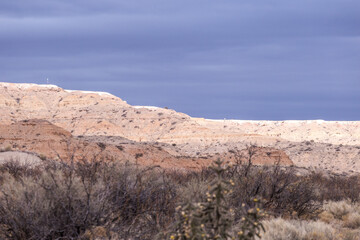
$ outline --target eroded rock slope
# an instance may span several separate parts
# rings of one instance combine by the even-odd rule
[[[33,119],[43,119],[65,130],[73,137],[90,139],[93,143],[106,141],[109,145],[124,138],[135,146],[149,146],[164,145],[167,152],[178,159],[182,157],[194,159],[200,164],[202,159],[209,159],[219,156],[224,157],[231,154],[234,149],[243,149],[250,144],[255,144],[261,147],[280,151],[289,157],[294,164],[304,167],[320,168],[338,172],[360,171],[359,159],[360,155],[360,122],[329,122],[317,120],[313,121],[249,121],[227,120],[210,120],[195,118],[173,110],[153,107],[147,107],[131,106],[121,99],[111,94],[98,92],[71,91],[50,85],[0,83],[0,109],[2,113],[0,117],[1,124],[5,126],[16,125],[18,121]]]

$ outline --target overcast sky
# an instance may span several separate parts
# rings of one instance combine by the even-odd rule
[[[46,77],[53,84],[68,89],[107,91],[134,105],[151,105],[171,108],[195,117],[218,119],[248,119],[275,120],[298,119],[360,120],[360,0],[154,0],[30,0],[2,0],[0,4],[0,81],[9,82],[46,83]]]

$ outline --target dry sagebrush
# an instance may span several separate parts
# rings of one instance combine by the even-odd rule
[[[168,223],[174,210],[174,203],[175,191],[173,185],[167,181],[163,175],[154,169],[137,169],[130,166],[115,164],[108,164],[97,162],[84,162],[65,164],[49,163],[41,173],[25,176],[18,175],[14,176],[6,172],[1,186],[0,201],[0,221],[2,238],[11,239],[79,239],[88,231],[97,227],[102,227],[108,236],[112,235],[121,238],[125,236],[140,236],[144,239],[149,239]]]

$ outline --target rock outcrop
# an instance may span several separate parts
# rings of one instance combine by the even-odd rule
[[[166,146],[169,154],[178,158],[192,158],[199,162],[204,158],[210,159],[217,156],[225,156],[235,149],[242,149],[251,144],[255,144],[260,147],[280,150],[289,157],[294,164],[305,167],[322,168],[337,172],[360,171],[359,159],[360,133],[360,122],[342,122],[338,121],[330,122],[318,120],[312,121],[249,121],[227,120],[210,120],[191,117],[173,110],[154,107],[131,106],[121,99],[108,93],[65,90],[59,87],[50,85],[0,83],[0,123],[7,126],[16,125],[19,121],[33,119],[43,119],[67,131],[71,136],[89,138],[97,142],[112,137],[128,139],[135,146],[142,146],[146,144],[153,146],[160,144]],[[303,144],[311,142],[311,151]],[[336,151],[341,144],[340,150]]]
[[[0,148],[7,153],[3,158],[7,156],[15,159],[20,157],[29,152],[37,153],[37,157],[43,159],[48,158],[68,162],[72,160],[79,161],[94,161],[92,160],[129,162],[144,165],[157,165],[164,168],[177,169],[199,169],[209,165],[216,157],[220,157],[230,162],[234,162],[235,158],[241,154],[222,154],[221,156],[193,157],[186,156],[176,153],[175,146],[164,144],[139,143],[123,138],[108,139],[93,137],[73,137],[71,133],[45,120],[32,119],[18,122],[8,125],[0,125]],[[292,163],[286,154],[282,151],[269,148],[255,148],[255,154],[253,158],[254,164],[272,164],[278,160],[283,165],[291,165]],[[249,158],[245,155],[241,155],[242,161],[246,161]],[[2,159],[3,162],[7,159]],[[170,154],[172,152],[177,154]]]

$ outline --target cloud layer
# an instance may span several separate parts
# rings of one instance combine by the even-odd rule
[[[149,105],[166,106],[193,116],[211,118],[262,119],[276,120],[290,119],[360,120],[360,13],[360,4],[359,0],[247,1],[230,0],[226,1],[185,0],[179,1],[155,0],[123,1],[97,1],[93,0],[55,1],[35,0],[25,1],[0,1],[0,81],[45,83],[47,79],[63,88],[108,91],[135,105]]]

